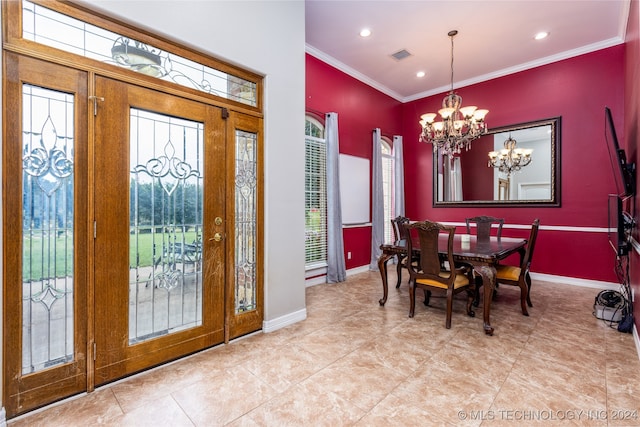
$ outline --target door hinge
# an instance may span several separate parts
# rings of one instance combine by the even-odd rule
[[[96,358],[97,346],[95,342],[93,342],[93,360],[96,361]]]
[[[93,226],[93,236],[95,240],[97,236],[97,223],[94,219]]]
[[[221,115],[222,119],[227,119],[229,116],[229,112],[227,108],[222,108],[222,110]]]
[[[90,96],[87,98],[91,101],[93,101],[94,107],[94,116],[97,116],[97,101],[104,102],[105,98],[103,97],[94,96]]]

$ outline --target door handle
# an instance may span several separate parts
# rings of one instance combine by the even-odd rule
[[[213,237],[214,238],[210,238],[209,241],[213,240],[217,242],[221,241],[223,238],[222,234],[217,232],[216,232]]]

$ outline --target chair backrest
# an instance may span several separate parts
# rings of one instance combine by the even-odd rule
[[[504,224],[504,219],[490,216],[477,216],[465,219],[466,223],[467,234],[471,234],[471,223],[476,223],[476,233],[478,240],[485,240],[489,238],[491,233],[491,228],[493,224],[498,224],[497,234],[496,235],[499,240],[501,238],[501,234],[502,228]]]
[[[407,238],[407,231],[406,227],[410,222],[409,218],[402,216],[398,216],[391,220],[394,237],[394,241],[403,240]]]
[[[454,266],[453,251],[453,246],[455,227],[441,224],[429,221],[422,221],[407,225],[407,248],[410,254],[418,246],[420,250],[420,264],[421,271],[417,271],[413,265],[408,265],[409,271],[412,278],[425,278],[449,284],[455,280],[455,268],[449,276],[444,278],[440,276],[442,261],[439,250],[439,238],[441,233],[445,234],[448,238],[447,254],[446,258],[450,266]],[[418,245],[415,244],[413,235],[412,230],[416,230]]]
[[[522,259],[521,270],[521,274],[525,274],[529,269],[533,255],[534,250],[539,226],[539,219],[535,219],[532,225],[529,238],[528,239],[524,257]]]

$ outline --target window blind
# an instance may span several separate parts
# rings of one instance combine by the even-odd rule
[[[307,136],[305,140],[305,258],[307,266],[326,263],[327,257],[327,200],[326,177],[326,146],[325,139]]]

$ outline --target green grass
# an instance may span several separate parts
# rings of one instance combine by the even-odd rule
[[[40,236],[26,237],[23,241],[23,281],[36,281],[46,277],[64,277],[73,275],[73,241],[71,237],[63,234],[59,236]],[[145,267],[153,265],[154,259],[153,247],[155,242],[156,251],[155,255],[156,259],[162,255],[162,245],[164,237],[165,243],[174,242],[191,244],[197,239],[196,231],[189,231],[185,233],[179,232],[173,234],[149,233],[130,235],[130,243],[129,266]],[[138,263],[135,262],[138,257]]]

